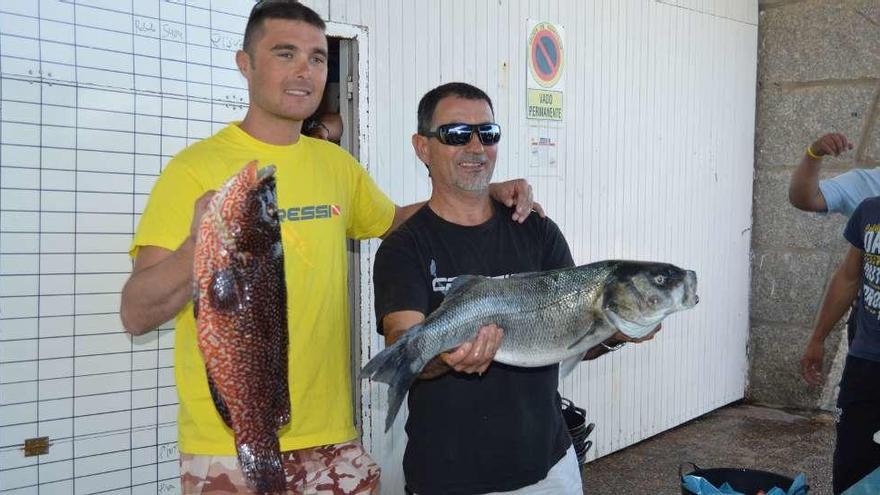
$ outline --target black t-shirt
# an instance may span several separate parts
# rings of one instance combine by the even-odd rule
[[[544,478],[551,467],[561,459],[571,442],[560,412],[558,389],[558,365],[535,368],[521,368],[494,362],[483,376],[451,372],[431,380],[417,380],[409,391],[408,402],[410,414],[406,424],[408,440],[403,462],[407,486],[420,495],[443,494],[467,494],[514,490],[537,482]],[[443,220],[426,205],[390,235],[381,245],[374,266],[375,301],[380,333],[382,318],[389,313],[405,310],[415,310],[427,315],[440,305],[448,288],[456,276],[467,274],[496,276],[574,266],[568,245],[555,223],[532,213],[521,226],[511,220],[512,210],[499,203],[493,203],[495,214],[490,220],[478,226],[461,226]]]

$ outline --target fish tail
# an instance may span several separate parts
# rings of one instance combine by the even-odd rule
[[[272,435],[272,441],[247,443],[237,445],[238,459],[245,478],[253,490],[259,494],[281,494],[286,493],[286,476],[280,454],[279,442],[276,436]]]
[[[419,324],[407,330],[399,340],[376,355],[362,368],[360,376],[364,378],[368,377],[374,380],[388,384],[388,412],[386,418],[385,431],[389,430],[397,415],[404,399],[410,387],[424,367],[434,354],[425,357],[418,344],[426,334],[423,330],[423,326]]]

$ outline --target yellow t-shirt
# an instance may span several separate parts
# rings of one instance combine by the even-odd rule
[[[276,146],[257,141],[234,122],[213,136],[181,151],[168,165],[155,184],[133,240],[130,254],[135,257],[138,247],[152,245],[175,251],[189,234],[195,200],[208,190],[220,188],[224,181],[255,158],[261,166],[273,164],[277,167],[276,180],[288,298],[290,423],[278,432],[282,451],[349,441],[357,435],[352,418],[346,238],[361,239],[380,236],[391,227],[395,205],[381,192],[363,168],[348,153],[333,144],[303,136],[294,145]],[[203,359],[198,347],[192,307],[190,302],[175,319],[175,376],[180,404],[178,418],[180,450],[184,453],[210,455],[235,455],[233,434],[216,411],[209,391]]]

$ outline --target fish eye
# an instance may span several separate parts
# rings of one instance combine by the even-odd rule
[[[665,283],[666,279],[667,278],[662,275],[658,275],[654,277],[654,283],[658,285],[662,285]]]

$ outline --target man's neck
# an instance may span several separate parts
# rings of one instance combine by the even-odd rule
[[[302,122],[278,118],[273,116],[265,115],[249,110],[245,117],[239,125],[240,128],[256,139],[265,143],[281,146],[295,144],[299,140]]]
[[[448,222],[464,226],[474,226],[483,224],[493,216],[494,210],[488,191],[471,194],[465,193],[451,195],[443,194],[438,194],[435,191],[427,203],[433,212]]]

